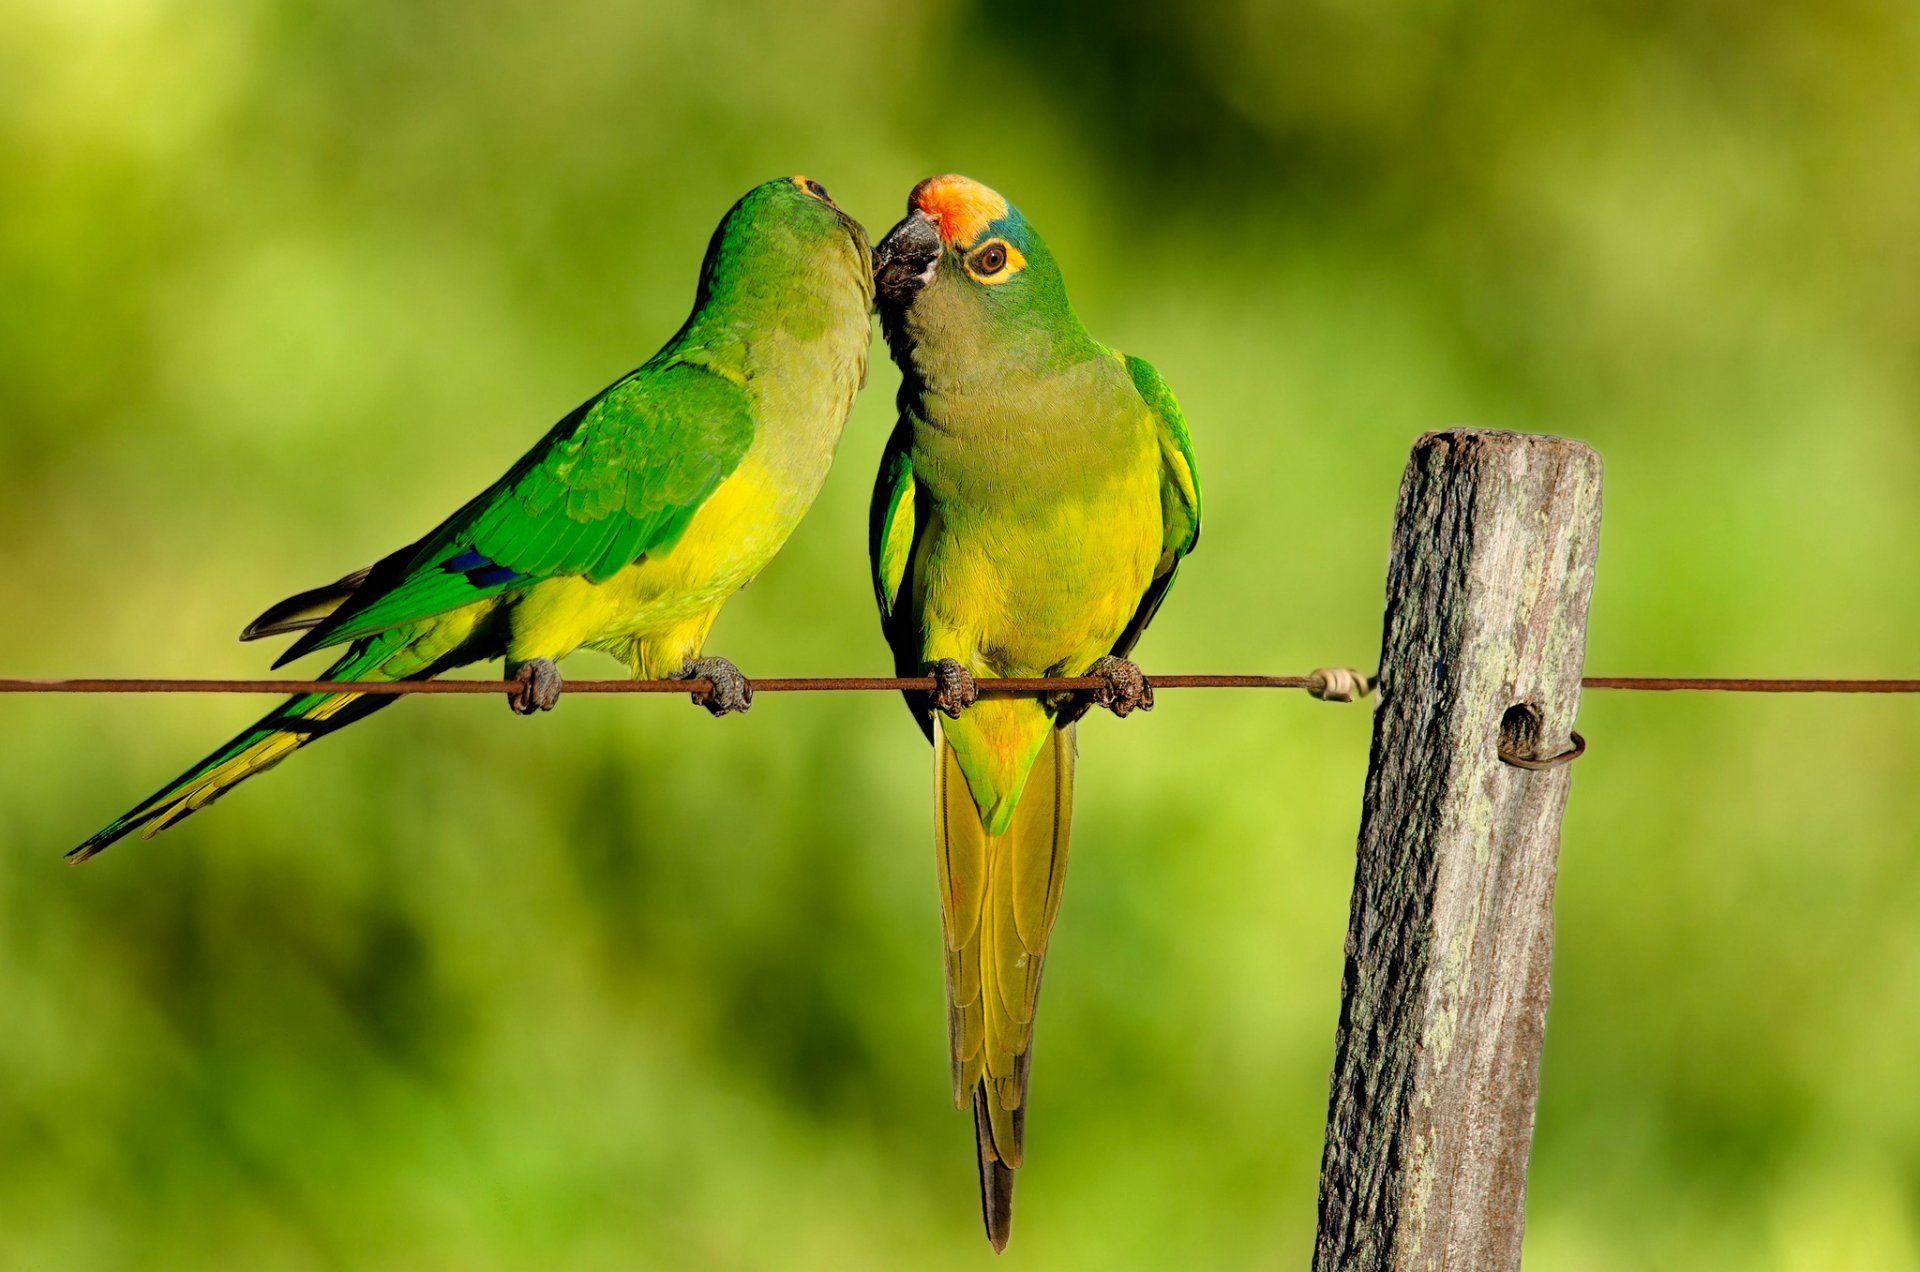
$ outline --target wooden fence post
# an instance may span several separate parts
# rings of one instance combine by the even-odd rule
[[[1539,760],[1566,752],[1578,705],[1601,505],[1601,460],[1584,444],[1554,437],[1464,429],[1426,435],[1416,443],[1400,489],[1388,576],[1380,687],[1357,857],[1319,1200],[1315,1270],[1445,1269],[1492,1272],[1519,1266],[1528,1162],[1548,994],[1559,827],[1572,772],[1566,765],[1533,770],[1505,763],[1498,752]]]

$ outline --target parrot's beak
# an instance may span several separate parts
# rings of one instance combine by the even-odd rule
[[[875,248],[873,260],[876,289],[881,298],[895,305],[906,306],[932,278],[942,252],[942,242],[934,220],[916,208],[891,229]]]

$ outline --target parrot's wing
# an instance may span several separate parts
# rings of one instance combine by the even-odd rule
[[[911,594],[912,560],[922,519],[917,505],[921,493],[911,462],[910,442],[916,420],[905,410],[885,449],[872,498],[869,522],[869,552],[883,632],[894,654],[896,676],[908,677],[923,674],[920,639]],[[912,715],[930,741],[933,737],[931,696],[922,691],[906,691],[903,695]]]
[[[915,501],[917,490],[909,448],[912,426],[911,417],[903,414],[885,449],[870,508],[869,545],[874,584],[883,624],[890,628],[900,589],[908,568],[916,530]]]
[[[280,664],[315,650],[423,619],[544,579],[572,575],[600,583],[642,556],[669,551],[708,495],[736,468],[754,438],[751,395],[739,375],[684,355],[651,362],[617,382],[566,417],[500,480],[419,542],[381,561],[347,601],[287,651]]]
[[[1199,481],[1190,437],[1183,415],[1167,382],[1150,363],[1128,354],[1123,360],[1134,386],[1156,421],[1161,461],[1161,497],[1163,528],[1163,550],[1151,581],[1134,616],[1115,645],[1114,654],[1125,657],[1151,621],[1172,582],[1181,560],[1198,544],[1201,520],[1201,499]]]

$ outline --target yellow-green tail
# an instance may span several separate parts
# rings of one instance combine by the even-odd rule
[[[72,865],[88,860],[136,829],[147,838],[214,801],[240,782],[273,766],[301,747],[396,700],[392,697],[341,693],[296,695],[67,854]],[[356,647],[323,674],[322,679],[385,679],[380,670],[389,650]]]
[[[1003,1249],[1010,1234],[1014,1172],[1022,1163],[1033,1018],[1047,943],[1059,906],[1067,867],[1074,764],[1074,731],[1072,726],[1053,730],[1035,760],[1007,831],[989,836],[953,750],[939,730],[935,738],[935,835],[945,923],[950,1043],[956,1108],[974,1112],[984,1224],[995,1251]]]

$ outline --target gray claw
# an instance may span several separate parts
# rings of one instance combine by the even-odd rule
[[[937,685],[931,696],[933,705],[950,718],[957,718],[977,701],[979,693],[975,679],[969,671],[955,659],[943,658],[932,665],[930,671]]]
[[[715,717],[748,710],[753,698],[753,688],[742,672],[730,661],[721,657],[704,657],[688,660],[672,679],[706,679],[711,688],[690,694],[692,702],[704,707]]]
[[[507,693],[510,708],[517,714],[530,715],[536,711],[550,711],[558,701],[563,685],[561,673],[553,661],[545,659],[532,659],[518,665],[509,682],[515,687]]]
[[[1150,711],[1155,703],[1152,687],[1138,667],[1130,661],[1109,655],[1097,660],[1087,671],[1085,675],[1102,679],[1105,684],[1091,692],[1093,703],[1109,710],[1117,717],[1125,717],[1134,710]]]

